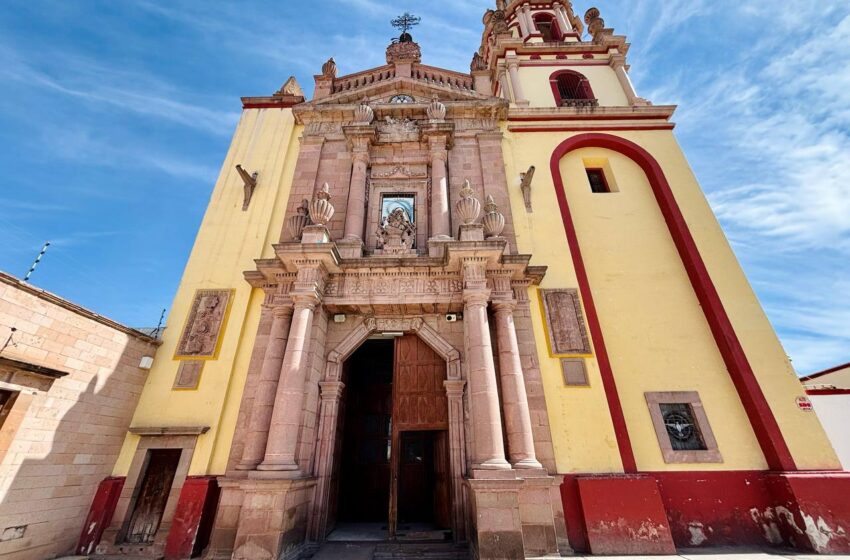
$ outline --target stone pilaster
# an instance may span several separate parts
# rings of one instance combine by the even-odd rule
[[[362,244],[365,229],[366,209],[366,188],[368,177],[368,168],[370,161],[370,147],[375,136],[375,130],[371,125],[347,125],[344,130],[351,147],[352,169],[350,179],[344,226],[344,241]]]
[[[567,20],[564,10],[563,6],[558,2],[553,2],[553,10],[555,14],[557,22],[559,26],[562,33],[565,34],[572,32],[572,26]]]
[[[281,305],[275,305],[272,311],[273,318],[259,379],[256,387],[248,425],[248,432],[240,463],[235,467],[239,470],[253,470],[263,460],[274,406],[274,401],[281,373],[293,310],[292,305],[289,303]]]
[[[320,473],[317,483],[315,496],[312,502],[313,506],[310,521],[309,539],[315,542],[320,542],[326,536],[329,511],[326,505],[330,503],[329,496],[331,489],[331,479],[336,448],[341,442],[336,441],[336,433],[339,420],[339,406],[345,385],[339,381],[319,382],[321,393],[319,429],[319,447],[317,453],[317,465],[316,472]]]
[[[430,238],[435,239],[451,239],[450,215],[448,189],[448,176],[446,163],[448,158],[447,149],[447,138],[443,136],[430,136],[429,141],[429,149],[432,187],[431,192],[431,227]]]
[[[610,65],[614,70],[620,84],[624,91],[628,101],[629,105],[647,105],[646,100],[638,97],[635,89],[628,75],[625,64],[625,55],[613,55],[610,60]]]
[[[490,292],[486,286],[485,267],[486,263],[485,259],[469,258],[463,261],[464,292],[464,322],[469,380],[469,392],[473,418],[474,444],[473,469],[510,469],[510,465],[505,459],[497,383],[487,308]]]
[[[516,55],[512,55],[507,58],[507,65],[514,98],[514,103],[518,106],[529,106],[529,101],[525,98],[519,74],[519,60]]]
[[[298,435],[300,431],[311,335],[314,310],[321,302],[322,285],[324,281],[324,271],[321,263],[305,262],[299,269],[291,296],[294,306],[289,335],[281,370],[281,380],[278,384],[264,460],[256,469],[263,471],[298,471],[297,456]]]

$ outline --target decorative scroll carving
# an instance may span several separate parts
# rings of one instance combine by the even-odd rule
[[[309,123],[305,126],[304,134],[308,136],[342,134],[342,124],[333,122],[315,122]]]
[[[397,165],[386,171],[375,171],[372,173],[372,177],[378,179],[393,179],[397,178],[401,179],[414,178],[422,178],[427,177],[427,169],[423,166],[408,167],[408,166]]]
[[[173,385],[173,389],[180,390],[192,390],[198,388],[202,371],[205,362],[200,360],[189,360],[185,361],[181,361]]]
[[[189,315],[178,345],[175,357],[197,357],[214,359],[217,355],[220,340],[233,292],[232,290],[197,290]]]
[[[560,290],[541,290],[551,353],[556,355],[563,354],[587,354],[591,352],[578,293],[576,289],[562,289]]]

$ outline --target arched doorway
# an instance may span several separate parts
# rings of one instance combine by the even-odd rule
[[[321,389],[320,419],[316,469],[317,484],[311,508],[309,538],[314,542],[323,542],[337,525],[338,520],[345,421],[349,388],[343,380],[343,376],[351,382],[348,369],[356,351],[391,332],[399,334],[392,338],[393,364],[394,372],[397,366],[396,356],[406,356],[405,351],[395,352],[395,340],[416,341],[417,358],[414,362],[409,356],[400,360],[405,365],[418,364],[420,349],[423,354],[423,366],[440,367],[443,382],[429,386],[435,391],[440,387],[446,403],[445,413],[440,413],[440,423],[436,426],[423,422],[415,429],[398,430],[397,457],[401,458],[402,448],[401,434],[405,432],[444,432],[432,437],[445,438],[445,443],[436,441],[437,453],[442,449],[447,454],[447,461],[439,460],[434,463],[432,479],[437,487],[443,485],[441,468],[445,464],[448,494],[449,525],[454,542],[466,541],[466,504],[464,498],[463,477],[466,461],[466,442],[463,416],[463,395],[465,382],[461,377],[461,361],[459,352],[433,328],[420,318],[391,319],[366,318],[351,329],[343,340],[328,354],[324,380],[320,383]],[[434,511],[434,517],[442,524],[446,513],[444,509]],[[410,442],[414,446],[434,446],[434,442]],[[401,426],[411,427],[411,421],[402,418]],[[387,535],[389,535],[389,499],[387,505]],[[411,438],[427,438],[432,436],[414,433]],[[426,349],[431,352],[424,361]]]
[[[342,452],[336,459],[331,484],[337,505],[336,527],[328,537],[333,540],[445,540],[451,537],[452,524],[448,402],[444,385],[447,378],[446,361],[414,333],[390,338],[377,337],[366,341],[343,363],[342,378],[345,388],[340,403],[341,441],[337,442]]]

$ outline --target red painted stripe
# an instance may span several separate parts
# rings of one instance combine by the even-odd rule
[[[560,172],[559,161],[569,150],[562,151],[563,142],[553,153],[550,164],[557,198],[583,302],[591,336],[595,348],[607,401],[624,470],[627,474],[638,472],[622,407],[617,390],[601,327],[595,306],[577,237]]]
[[[832,389],[808,389],[807,387],[806,392],[809,395],[821,396],[828,395],[850,395],[850,389],[840,389],[836,388]]]
[[[769,467],[774,470],[793,471],[797,469],[777,422],[747,358],[665,176],[658,162],[642,147],[625,139],[601,133],[589,133],[575,136],[564,141],[555,149],[550,162],[551,170],[578,277],[590,321],[591,310],[595,325],[591,323],[591,331],[598,331],[597,337],[602,341],[602,335],[595,309],[592,302],[588,280],[578,249],[578,242],[567,204],[559,163],[566,154],[574,150],[587,147],[599,147],[619,152],[636,162],[645,172],[670,233],[704,313],[716,343],[740,398]],[[608,397],[616,406],[611,411],[621,451],[628,439],[617,394]],[[607,354],[598,348],[601,370],[604,357],[603,381],[607,392],[616,390]],[[605,383],[606,375],[611,378]],[[628,457],[632,457],[630,448]]]
[[[298,103],[279,101],[280,102],[273,101],[269,102],[247,102],[243,103],[243,109],[249,109],[272,108],[278,108],[283,109],[292,107]]]
[[[662,125],[645,125],[623,126],[614,126],[608,127],[595,125],[594,130],[619,131],[666,130],[674,130],[675,124],[664,124]],[[521,133],[530,132],[585,132],[589,129],[585,127],[528,127],[524,128],[510,127],[507,129],[511,132]]]
[[[560,66],[610,66],[609,62],[605,60],[575,59],[558,59],[554,60],[530,59],[528,60],[523,60],[518,63],[520,67]]]

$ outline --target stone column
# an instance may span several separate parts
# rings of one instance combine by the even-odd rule
[[[533,18],[531,14],[531,9],[529,4],[524,4],[522,7],[522,11],[526,19],[528,28],[530,34],[537,34],[540,32],[537,28]]]
[[[553,10],[555,14],[558,24],[563,35],[572,32],[572,25],[568,22],[564,12],[563,6],[558,2],[553,2]]]
[[[528,106],[529,103],[526,99],[523,92],[521,83],[518,72],[519,62],[515,56],[507,59],[507,64],[514,97],[515,104],[519,106]]]
[[[300,268],[291,296],[294,306],[289,335],[281,370],[281,381],[278,383],[264,460],[256,469],[271,471],[297,471],[297,447],[300,430],[314,311],[321,301],[319,286],[320,274],[319,268]]]
[[[502,92],[502,98],[512,103],[513,99],[511,90],[509,84],[506,71],[504,66],[500,66],[497,71],[498,73],[498,78]]]
[[[490,291],[486,286],[485,271],[486,259],[472,259],[464,260],[464,325],[467,354],[469,393],[473,417],[474,444],[473,469],[510,469],[510,465],[505,459],[497,383],[487,310]]]
[[[431,200],[431,227],[430,238],[447,239],[452,237],[451,233],[449,207],[448,181],[446,164],[448,155],[446,138],[434,136],[429,139],[432,179]]]
[[[625,56],[621,55],[614,55],[612,58],[610,63],[614,70],[620,84],[624,91],[628,101],[629,105],[635,105],[638,98],[637,94],[625,68]]]
[[[543,468],[536,458],[531,421],[513,313],[516,303],[513,299],[493,300],[496,324],[496,334],[498,342],[502,400],[506,429],[510,462],[516,469],[533,468]]]
[[[264,457],[275,397],[281,372],[293,310],[292,305],[278,305],[273,308],[273,319],[252,406],[248,426],[248,432],[240,463],[235,467],[239,470],[254,470]]]
[[[367,172],[370,159],[368,146],[356,148],[352,155],[353,162],[348,200],[346,208],[344,235],[345,240],[356,241],[363,241],[366,213],[366,192]]]
[[[529,34],[529,28],[527,23],[525,14],[523,12],[521,7],[516,10],[515,14],[519,24],[522,38],[525,39]]]
[[[458,540],[465,540],[465,520],[463,476],[466,462],[465,455],[464,418],[463,396],[465,381],[458,379],[451,379],[444,381],[447,396],[449,423],[449,453],[451,464],[451,473],[453,481],[452,488],[452,508],[453,526]]]

